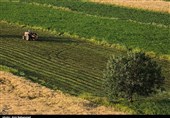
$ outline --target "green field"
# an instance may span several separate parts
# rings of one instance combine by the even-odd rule
[[[143,10],[130,9],[125,7],[121,7],[112,5],[105,5],[93,3],[87,2],[83,2],[80,0],[20,0],[23,2],[33,3],[32,2],[43,4],[48,4],[53,5],[59,7],[67,8],[73,11],[80,12],[86,14],[95,15],[100,17],[117,18],[121,19],[122,20],[129,20],[129,19],[140,22],[145,23],[155,23],[159,24],[168,25],[170,24],[170,20],[169,19],[170,15],[166,13],[151,12]]]
[[[119,55],[125,53],[116,49],[91,43],[88,40],[93,37],[100,41],[105,40],[111,43],[117,43],[135,48],[138,47],[149,51],[153,51],[160,54],[170,54],[169,28],[168,27],[146,24],[148,22],[142,21],[143,23],[127,21],[127,19],[115,19],[105,18],[100,14],[94,13],[90,15],[85,11],[75,10],[76,12],[61,8],[57,8],[40,5],[20,3],[1,3],[0,20],[4,20],[9,22],[13,22],[14,24],[0,22],[0,66],[0,70],[6,70],[10,71],[17,75],[26,77],[27,78],[53,89],[59,89],[70,94],[81,96],[82,94],[89,93],[94,96],[103,97],[102,89],[101,86],[103,81],[102,76],[103,71],[106,67],[106,63],[110,55]],[[125,101],[117,105],[119,108],[128,107],[128,110],[133,110],[138,114],[170,114],[170,72],[170,62],[163,60],[156,60],[163,67],[163,73],[166,77],[165,84],[166,92],[146,98],[140,98],[132,104],[130,104]],[[29,41],[21,40],[22,33],[29,29],[25,25],[39,27],[39,29],[46,29],[46,31],[31,29],[39,34],[39,41]],[[78,35],[80,38],[84,36],[86,40],[79,40],[79,38],[72,38],[66,35],[60,36],[54,31],[68,33],[72,36]],[[75,2],[69,3],[74,6]],[[168,20],[165,20],[167,24],[169,25]],[[156,20],[159,21],[163,24],[162,20]],[[52,5],[51,0],[48,2]],[[12,69],[3,66],[14,68]],[[166,13],[165,16],[169,16]],[[13,25],[15,24],[19,24],[21,25]]]
[[[77,35],[80,37],[84,37],[88,39],[95,39],[100,41],[104,40],[110,43],[114,43],[133,48],[138,48],[143,49],[147,51],[153,51],[159,54],[170,54],[170,43],[169,28],[155,25],[143,24],[138,23],[120,19],[112,19],[104,18],[94,15],[91,16],[77,12],[68,11],[64,9],[59,8],[59,9],[52,8],[47,6],[40,5],[36,5],[21,3],[2,3],[0,5],[3,12],[0,15],[0,19],[8,21],[27,25],[40,27],[54,31],[63,32],[73,35]],[[166,15],[167,17],[170,15]]]

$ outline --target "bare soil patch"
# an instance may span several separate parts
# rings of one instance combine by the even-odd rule
[[[64,95],[61,91],[57,91],[51,90],[47,88],[36,83],[34,83],[21,77],[14,76],[13,74],[5,72],[0,71],[0,114],[52,114],[123,114],[125,113],[118,112],[111,108],[103,106],[98,106],[86,100],[65,94]]]
[[[112,4],[122,6],[128,7],[141,9],[145,9],[154,11],[165,12],[170,13],[170,2],[159,0],[91,0],[89,1],[103,3],[108,4]]]

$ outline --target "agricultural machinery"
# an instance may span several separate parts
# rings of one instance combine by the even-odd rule
[[[24,34],[22,38],[25,40],[30,41],[38,40],[38,36],[37,33],[29,31],[25,31],[27,32],[24,32]]]

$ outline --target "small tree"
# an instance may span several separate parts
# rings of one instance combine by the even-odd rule
[[[153,93],[157,92],[158,89],[161,89],[164,82],[164,77],[161,72],[161,68],[157,63],[144,53],[140,52],[137,53],[129,52],[128,51],[127,56],[120,56],[118,57],[112,56],[108,61],[106,69],[104,72],[104,80],[105,78],[104,86],[105,92],[110,100],[115,100],[118,98],[126,98],[131,102],[133,101],[133,97],[136,93],[136,95],[144,96],[148,96]]]

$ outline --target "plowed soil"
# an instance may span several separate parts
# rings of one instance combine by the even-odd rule
[[[110,108],[103,106],[99,106],[92,103],[86,100],[65,94],[64,95],[61,91],[57,91],[51,90],[47,88],[36,83],[32,83],[32,82],[21,77],[15,76],[13,74],[5,72],[0,71],[0,114],[52,114],[123,114],[125,113],[118,112],[113,109],[114,108]]]
[[[166,12],[170,13],[170,2],[163,1],[161,0],[91,0],[89,1],[96,2],[109,4],[113,4],[127,7],[142,9],[145,9],[155,11]]]

